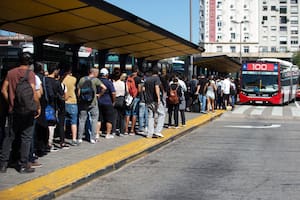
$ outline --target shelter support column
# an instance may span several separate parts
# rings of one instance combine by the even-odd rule
[[[82,45],[71,45],[70,48],[71,46],[72,56],[72,69],[73,73],[77,73],[79,70],[79,58],[78,53],[81,46]]]
[[[145,72],[145,70],[143,66],[144,60],[146,59],[142,58],[137,58],[137,64],[139,71],[144,72]]]
[[[106,56],[108,52],[108,50],[104,49],[106,50],[98,50],[98,59],[99,69],[100,69],[104,67],[105,67],[106,60]]]
[[[120,62],[120,68],[121,72],[125,72],[126,70],[126,62],[129,55],[130,54],[120,54],[119,60]]]
[[[44,59],[44,54],[43,43],[45,42],[46,38],[47,37],[33,37],[33,41],[34,53],[33,52],[35,60],[36,61],[43,61]]]

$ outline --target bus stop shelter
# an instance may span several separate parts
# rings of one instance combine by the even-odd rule
[[[211,71],[213,71],[223,73],[237,73],[239,72],[242,64],[232,58],[229,57],[225,55],[221,55],[219,56],[203,57],[199,56],[194,58],[194,65],[198,66],[196,67],[206,68]]]
[[[59,0],[11,0],[7,1],[0,1],[0,29],[29,35],[33,37],[36,58],[42,56],[41,50],[43,42],[47,39],[61,42],[67,44],[73,45],[74,49],[78,50],[80,46],[90,47],[98,50],[104,54],[109,52],[113,52],[122,55],[130,55],[148,61],[157,61],[161,59],[185,55],[198,54],[205,50],[201,47],[182,38],[147,21],[137,16],[104,1],[98,0],[69,0],[65,1]]]

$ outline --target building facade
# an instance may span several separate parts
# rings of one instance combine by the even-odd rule
[[[200,0],[200,25],[199,42],[204,45],[206,50],[203,56],[226,55],[242,60],[252,60],[261,57],[273,57],[277,58],[290,59],[295,51],[299,51],[299,14],[300,6],[298,0]]]

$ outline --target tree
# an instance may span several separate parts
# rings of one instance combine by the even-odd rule
[[[295,53],[294,52],[293,59],[293,63],[297,65],[299,68],[300,66],[300,51],[299,51]]]

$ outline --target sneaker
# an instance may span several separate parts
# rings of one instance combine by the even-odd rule
[[[131,136],[134,136],[136,134],[132,132],[128,134]]]
[[[155,136],[163,138],[165,136],[163,134],[159,133],[154,133]]]
[[[65,150],[70,149],[69,145],[65,144],[61,144],[60,148],[63,149],[67,149]]]
[[[95,140],[99,140],[99,134],[96,134],[95,136]]]
[[[105,138],[108,139],[113,139],[114,137],[115,136],[108,134],[110,135],[106,135]]]
[[[124,135],[129,135],[128,132],[125,132]]]
[[[42,167],[42,164],[39,163],[35,161],[36,162],[31,162],[30,164],[31,168],[38,168]]]
[[[78,144],[76,140],[72,140],[71,144],[69,145],[73,146],[77,146]]]
[[[50,151],[51,152],[57,152],[58,150],[55,146],[51,146]]]
[[[184,127],[186,127],[186,124],[181,125]]]
[[[90,142],[91,144],[95,144],[97,142],[95,140],[91,139]]]
[[[19,166],[18,170],[20,174],[21,173],[23,174],[26,173],[31,173],[35,172],[35,169],[31,167],[29,166],[31,165],[26,165],[28,166]]]
[[[78,140],[77,144],[81,144],[82,143],[82,139],[78,139]]]
[[[175,126],[174,129],[179,129],[179,126]]]

